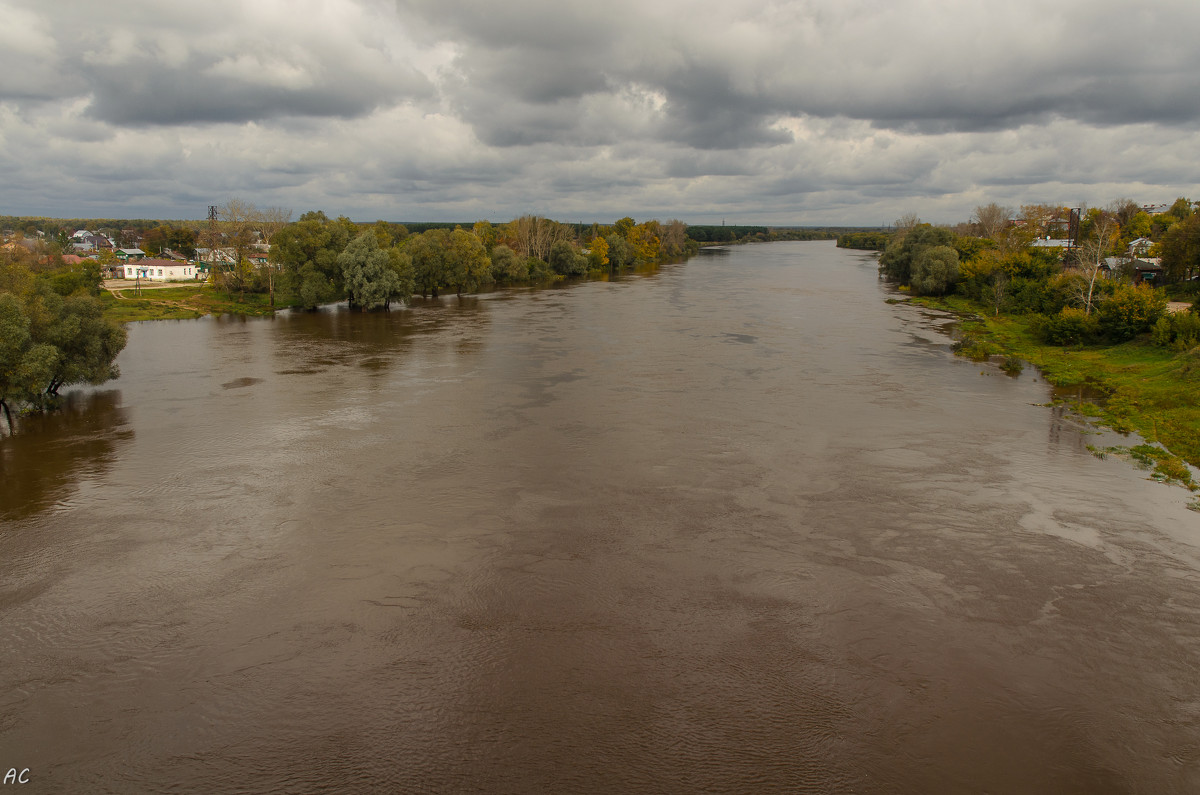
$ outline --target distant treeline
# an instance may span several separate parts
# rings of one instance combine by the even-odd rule
[[[852,249],[884,251],[895,234],[890,231],[861,231],[857,232],[848,232],[837,236],[837,247]]]
[[[826,240],[837,239],[846,233],[861,231],[862,227],[778,227],[756,226],[688,225],[687,234],[689,238],[702,244]]]
[[[475,222],[473,221],[462,221],[458,222],[401,222],[401,226],[410,234],[422,234],[425,232],[436,229],[452,230],[456,228],[471,228]]]

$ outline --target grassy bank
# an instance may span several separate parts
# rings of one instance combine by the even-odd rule
[[[1200,467],[1200,353],[1172,351],[1139,338],[1122,344],[1067,347],[1049,346],[1040,342],[1030,329],[1032,315],[990,317],[985,309],[961,297],[955,296],[937,299],[915,297],[912,302],[949,311],[962,318],[957,349],[960,354],[979,361],[994,355],[1023,360],[1039,368],[1048,382],[1060,386],[1083,386],[1095,398],[1074,408],[1103,425],[1123,433],[1136,432],[1149,442],[1159,444],[1173,455],[1165,456],[1153,453],[1154,445],[1136,446],[1129,451],[1109,450],[1099,452],[1125,452],[1138,462],[1151,466],[1161,479],[1178,481],[1196,490],[1190,474],[1174,457]]]
[[[119,290],[120,298],[105,290],[101,296],[107,317],[120,322],[166,319],[189,319],[211,314],[270,315],[272,310],[269,305],[269,297],[263,294],[229,295],[206,284],[200,283],[171,288],[155,289],[143,289],[139,297],[133,289]],[[276,306],[281,308],[288,305],[277,296]]]

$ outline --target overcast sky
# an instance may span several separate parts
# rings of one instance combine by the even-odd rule
[[[362,220],[506,220],[530,212],[562,220],[679,219],[694,223],[884,224],[909,211],[935,222],[965,221],[975,206],[989,202],[1103,205],[1126,196],[1147,204],[1200,196],[1200,7],[1196,0],[1080,0],[985,2],[962,0],[613,0],[590,2],[531,0],[0,0],[0,214],[87,217],[197,218],[231,198],[302,212],[313,208]]]

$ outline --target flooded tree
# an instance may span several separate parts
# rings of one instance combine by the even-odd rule
[[[12,428],[11,409],[24,406],[39,410],[47,408],[63,387],[81,383],[100,384],[120,375],[114,361],[126,343],[126,332],[123,326],[104,318],[102,304],[93,296],[78,294],[62,297],[44,280],[38,280],[24,297],[8,292],[0,293],[0,407]]]
[[[388,251],[380,248],[374,231],[368,230],[352,240],[338,257],[338,263],[342,270],[346,292],[352,305],[364,311],[380,307],[389,307],[392,301],[406,299],[411,293],[412,286],[411,279],[401,272],[401,267],[394,267]]]

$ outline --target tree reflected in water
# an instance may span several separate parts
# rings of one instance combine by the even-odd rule
[[[60,410],[15,418],[12,433],[0,439],[0,518],[7,520],[20,519],[40,512],[55,504],[67,501],[81,481],[100,476],[111,464],[119,444],[132,439],[134,431],[129,426],[128,410],[121,406],[121,393],[118,389],[94,392],[76,391],[63,397]]]

